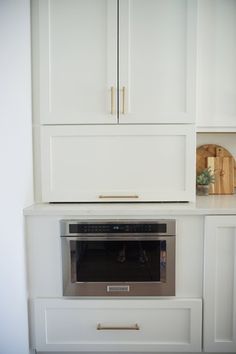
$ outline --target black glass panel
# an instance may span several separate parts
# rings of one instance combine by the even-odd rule
[[[165,267],[166,241],[106,241],[76,241],[76,255],[75,259],[76,263],[76,276],[78,282],[129,282],[160,281]]]
[[[71,234],[92,233],[127,233],[166,233],[166,227],[167,227],[166,223],[160,224],[125,224],[109,224],[105,223],[107,224],[70,224],[69,227],[69,231]]]

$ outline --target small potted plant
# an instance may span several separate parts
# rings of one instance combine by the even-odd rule
[[[209,187],[213,182],[214,184],[215,178],[214,174],[212,171],[210,167],[203,169],[202,171],[199,175],[198,174],[196,179],[197,191],[197,195],[206,196],[204,195],[209,195]]]

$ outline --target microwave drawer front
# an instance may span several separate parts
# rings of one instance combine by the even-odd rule
[[[41,351],[75,351],[132,351],[136,352],[163,351],[185,351],[190,352],[201,351],[201,299],[183,299],[133,300],[104,300],[50,299],[39,299],[35,302],[36,350]]]
[[[189,201],[195,199],[195,174],[195,139],[193,126],[176,126],[127,126],[117,125],[115,126],[45,126],[41,127],[42,165],[42,198],[44,202],[116,202],[169,201]]]

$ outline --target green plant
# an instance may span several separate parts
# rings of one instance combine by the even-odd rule
[[[209,167],[205,169],[198,175],[196,179],[196,183],[199,185],[209,185],[215,182],[215,178],[214,174],[211,169],[210,167]]]

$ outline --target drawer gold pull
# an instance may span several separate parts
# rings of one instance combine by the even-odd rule
[[[137,323],[133,325],[129,326],[109,326],[103,325],[100,323],[98,323],[97,326],[97,330],[140,330],[140,328],[138,324]]]
[[[130,198],[134,199],[134,198],[136,199],[140,197],[137,195],[99,195],[99,199],[124,199]]]

